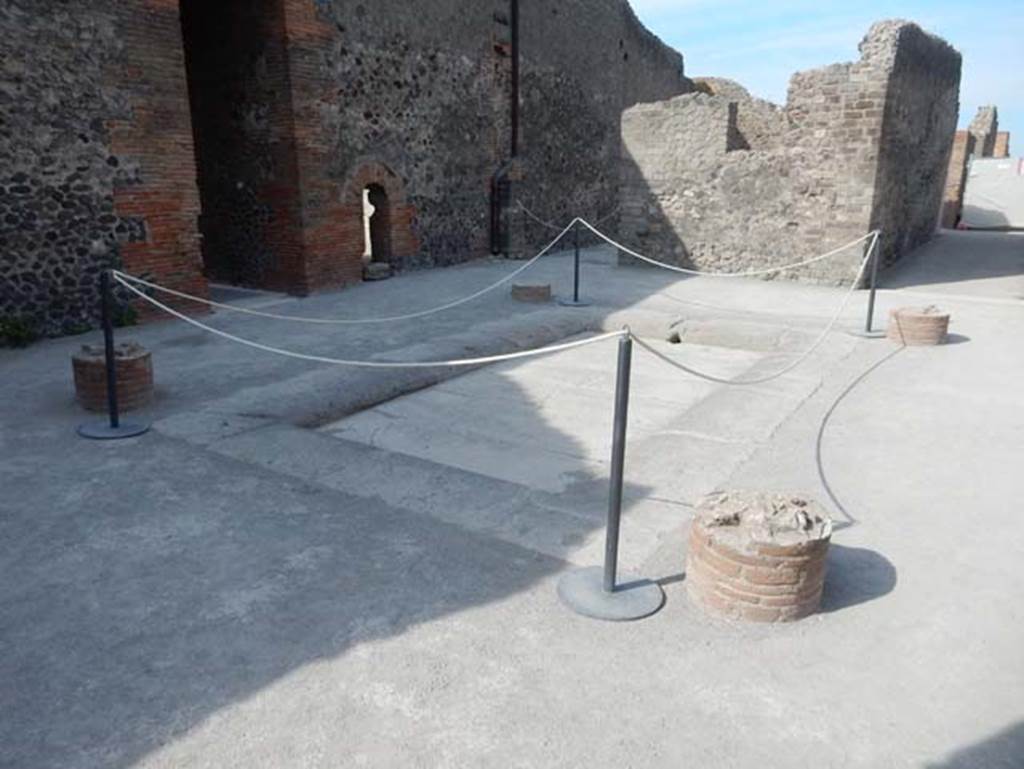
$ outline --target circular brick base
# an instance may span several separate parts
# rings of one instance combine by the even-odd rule
[[[699,506],[691,530],[686,570],[687,593],[693,602],[709,613],[730,618],[760,622],[793,621],[814,613],[819,608],[824,582],[826,560],[832,523],[821,508],[812,502],[788,496],[732,493],[709,495]]]
[[[517,301],[535,303],[543,303],[550,302],[552,297],[552,292],[550,284],[541,284],[531,285],[517,284],[512,286],[511,291],[512,298]]]
[[[115,368],[119,411],[128,411],[142,407],[151,402],[153,394],[153,372],[151,354],[136,343],[128,342],[115,346]],[[103,346],[85,345],[72,359],[76,398],[80,405],[91,411],[103,412],[107,411],[106,370]]]
[[[907,307],[890,311],[887,335],[889,339],[900,344],[911,346],[932,346],[944,343],[947,337],[950,318],[949,313],[942,313],[936,307],[916,308]]]

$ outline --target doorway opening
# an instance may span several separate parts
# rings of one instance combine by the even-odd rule
[[[265,188],[275,175],[275,162],[269,132],[269,99],[266,86],[275,58],[271,53],[276,41],[274,9],[280,0],[180,0],[180,15],[201,206],[200,225],[204,274],[213,281],[252,287],[266,287],[275,262],[266,232],[274,214],[274,205],[266,198]]]
[[[390,225],[390,207],[387,193],[383,187],[377,184],[371,184],[363,189],[363,211],[365,247],[364,252],[364,261],[368,263],[383,263],[390,264],[391,260]]]

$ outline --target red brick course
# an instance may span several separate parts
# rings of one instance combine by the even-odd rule
[[[107,73],[111,83],[129,94],[130,118],[108,121],[112,153],[117,156],[122,167],[137,168],[137,173],[122,178],[114,188],[115,212],[122,216],[138,219],[144,224],[145,239],[120,245],[123,270],[191,294],[206,297],[209,291],[202,270],[197,221],[200,207],[178,2],[174,0],[124,0],[132,9],[120,16],[120,35],[126,48],[120,66]],[[167,297],[161,299],[194,313],[203,310],[202,306]],[[140,302],[136,306],[144,318],[157,312],[148,303]]]
[[[909,346],[931,346],[943,344],[947,340],[950,314],[939,312],[935,307],[917,308],[904,307],[890,311],[887,337],[892,341]]]
[[[151,353],[137,345],[129,344],[118,345],[115,361],[115,373],[117,385],[118,406],[120,411],[128,411],[148,405],[152,401],[154,380]],[[89,411],[104,412],[108,409],[106,365],[102,348],[85,347],[73,356],[72,361],[76,398],[81,406]]]
[[[717,530],[698,519],[691,526],[686,573],[687,591],[692,601],[709,613],[730,618],[760,622],[793,621],[814,613],[819,606],[824,585],[825,565],[829,542],[826,538],[788,546],[765,543],[753,543],[748,551],[743,551],[722,542]]]

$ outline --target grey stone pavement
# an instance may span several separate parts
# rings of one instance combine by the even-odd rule
[[[668,599],[661,613],[637,623],[605,624],[578,617],[559,604],[554,586],[566,569],[600,562],[615,342],[470,371],[366,372],[275,358],[171,321],[119,332],[153,349],[159,390],[149,435],[110,445],[79,440],[73,429],[86,418],[71,398],[70,353],[95,334],[0,353],[0,766],[24,769],[55,767],[1010,767],[1024,767],[1024,527],[1020,520],[1024,434],[1020,381],[1024,372],[1024,235],[946,232],[882,278],[878,325],[889,307],[937,303],[954,315],[951,345],[912,350],[846,333],[861,325],[865,295],[859,293],[821,349],[795,371],[764,386],[729,388],[694,380],[636,350],[623,536],[623,568],[662,581]],[[721,376],[777,371],[812,340],[841,299],[841,290],[780,282],[689,279],[649,268],[616,267],[608,251],[587,251],[583,292],[595,302],[588,310],[515,304],[505,290],[428,319],[379,326],[311,327],[217,313],[204,321],[265,343],[330,356],[423,361],[522,349],[628,324],[673,357]],[[812,493],[837,519],[822,614],[786,627],[738,625],[699,615],[685,597],[685,537],[693,501],[715,487],[774,488]],[[301,300],[233,291],[233,302],[308,315],[357,317],[414,310],[470,293],[512,268],[508,263],[482,261]],[[545,259],[526,275],[567,293],[571,262],[564,253]],[[683,345],[659,341],[683,318]]]

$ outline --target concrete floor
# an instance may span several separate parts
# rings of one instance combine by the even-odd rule
[[[451,377],[452,371],[366,374],[267,357],[173,322],[131,330],[155,355],[161,397],[146,414],[156,429],[142,438],[115,444],[84,443],[72,431],[84,417],[71,402],[69,352],[93,337],[47,341],[25,351],[0,351],[0,487],[0,767],[708,767],[1024,767],[1024,644],[1019,597],[1024,589],[1024,529],[1017,514],[1024,449],[1021,235],[950,232],[885,275],[879,309],[936,301],[954,313],[953,345],[906,350],[842,333],[860,325],[861,295],[819,352],[788,376],[758,388],[727,388],[694,381],[637,352],[624,528],[625,566],[664,583],[668,604],[649,620],[623,625],[586,621],[560,606],[554,585],[568,567],[599,562],[615,343]],[[681,316],[699,325],[701,343],[664,347],[682,360],[725,375],[776,369],[820,327],[839,300],[836,289],[754,281],[683,280],[651,269],[614,267],[607,252],[591,251],[583,272],[590,310],[514,305],[504,292],[422,322],[353,328],[309,327],[217,314],[211,324],[269,343],[322,354],[413,360],[519,349],[626,323],[654,339]],[[823,613],[792,626],[737,626],[703,617],[686,602],[682,570],[690,506],[702,492],[721,486],[802,490],[827,503],[837,520]],[[304,300],[245,295],[242,303],[325,317],[410,310],[471,292],[509,269],[506,263],[480,263],[423,273]],[[540,262],[534,275],[566,292],[570,264],[563,254]],[[749,322],[778,333],[775,349],[748,338]]]

